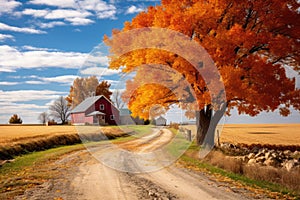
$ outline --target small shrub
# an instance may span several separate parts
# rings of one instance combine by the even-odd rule
[[[49,127],[51,125],[57,125],[57,122],[54,120],[49,120],[48,123]]]
[[[22,124],[23,121],[22,120],[17,114],[13,114],[15,115],[11,116],[10,120],[9,118],[9,123],[12,124]]]

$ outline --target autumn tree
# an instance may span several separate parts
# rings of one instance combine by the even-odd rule
[[[281,115],[285,116],[289,115],[291,109],[300,110],[300,91],[295,86],[295,79],[287,77],[285,70],[286,66],[299,73],[300,41],[299,1],[293,0],[251,0],[247,1],[229,0],[208,0],[204,1],[192,0],[162,0],[161,6],[149,7],[147,11],[139,13],[131,22],[125,22],[123,30],[114,30],[111,38],[105,36],[104,41],[110,48],[110,69],[121,69],[125,72],[129,73],[136,69],[136,76],[132,81],[128,81],[126,86],[129,100],[129,108],[133,114],[148,118],[147,111],[150,105],[161,104],[167,109],[174,103],[186,110],[188,115],[192,117],[191,113],[195,111],[197,126],[197,143],[202,145],[207,135],[206,143],[211,146],[214,144],[214,135],[215,129],[225,110],[228,115],[235,106],[239,114],[247,114],[253,117],[263,111],[274,111],[279,109]],[[211,57],[218,71],[209,74],[209,67],[205,59],[195,52],[191,56],[200,59],[197,67],[181,55],[171,51],[161,50],[165,46],[172,45],[185,46],[176,39],[162,40],[160,36],[151,35],[152,29],[146,29],[145,33],[140,33],[133,37],[128,36],[124,38],[120,36],[138,28],[144,28],[153,27],[170,29],[185,35],[192,41],[203,47]],[[179,84],[183,94],[176,92],[176,88],[160,86],[156,83],[149,82],[143,86],[144,80],[152,76],[149,71],[142,70],[142,66],[153,63],[160,64],[161,68],[177,70],[188,84],[185,88]],[[201,70],[212,76],[218,73],[225,90],[214,90],[220,83],[214,85],[205,79]],[[170,77],[164,80],[177,84],[183,78],[174,78]],[[156,46],[152,48],[140,48],[148,45],[156,42]],[[187,104],[195,99],[197,106]],[[188,46],[185,50],[192,51]],[[215,91],[220,91],[216,95]]]
[[[38,119],[41,123],[45,125],[49,119],[48,113],[47,112],[43,112],[39,115]]]
[[[67,101],[69,106],[70,106],[73,108],[80,104],[82,101],[88,97],[95,95],[96,89],[99,83],[98,78],[97,80],[96,76],[90,76],[92,77],[88,77],[76,78],[73,83],[74,84],[70,87],[70,91],[69,94],[66,98]]]
[[[60,120],[62,124],[65,124],[67,122],[70,115],[70,106],[69,108],[68,103],[63,96],[60,96],[59,98],[54,101],[52,105],[51,104],[49,108],[50,112],[50,115],[56,119]]]
[[[22,124],[23,121],[22,120],[17,114],[14,114],[14,116],[13,114],[9,120],[9,123],[12,124]]]
[[[103,81],[97,85],[95,92],[96,96],[102,95],[106,97],[108,100],[112,100],[110,98],[112,94],[112,93],[109,89],[111,85],[111,83],[110,85],[107,81]]]

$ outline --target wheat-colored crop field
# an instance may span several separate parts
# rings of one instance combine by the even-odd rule
[[[222,126],[217,126],[220,134],[220,142],[228,142],[236,144],[238,143],[251,144],[264,144],[287,145],[300,145],[300,124],[226,124]],[[184,127],[191,129],[194,135],[196,131],[196,127],[192,125],[189,125]]]
[[[43,139],[54,136],[63,135],[69,135],[91,133],[95,133],[100,132],[100,128],[97,126],[45,126],[39,125],[41,126],[35,125],[32,126],[28,125],[8,125],[6,126],[0,126],[0,145],[4,145],[15,143],[20,143],[27,142],[34,139]],[[111,134],[118,134],[122,131],[116,129],[112,130],[111,129],[113,128],[107,127],[104,130],[102,127],[101,132],[104,133],[111,132]]]
[[[300,124],[226,124],[223,126],[219,126],[218,128],[220,135],[220,142],[240,143],[251,144],[255,143],[264,144],[289,145],[300,145]],[[97,126],[93,127],[93,126],[47,126],[0,126],[0,145],[11,143],[19,142],[25,142],[32,139],[36,139],[49,137],[57,135],[64,135],[82,133],[94,133],[100,130]],[[196,127],[192,125],[189,125],[184,127],[191,129],[194,135],[196,130]],[[104,132],[115,132],[110,128],[106,128]]]
[[[242,124],[240,125],[224,125],[220,138],[221,142],[224,141],[234,143],[242,143],[251,144],[256,143],[265,144],[288,145],[300,145],[300,124]]]

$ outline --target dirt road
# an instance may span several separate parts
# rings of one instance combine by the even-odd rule
[[[139,163],[136,159],[140,159],[144,155],[150,152],[157,151],[154,155],[158,155],[157,150],[172,140],[173,135],[167,128],[159,131],[154,131],[152,135],[121,144],[117,146],[108,144],[97,146],[71,154],[56,162],[56,167],[52,170],[60,170],[61,177],[50,180],[40,186],[27,191],[24,195],[18,197],[15,199],[41,199],[45,200],[78,199],[94,200],[119,199],[200,199],[252,199],[251,192],[244,189],[234,188],[230,185],[211,180],[205,175],[200,173],[196,173],[183,168],[177,164],[173,164],[167,167],[163,167],[158,170],[153,170],[150,172],[137,173],[142,171],[154,168],[144,168],[145,161]],[[139,153],[139,157],[131,157]],[[110,154],[113,159],[108,159]],[[121,170],[115,170],[114,167]]]

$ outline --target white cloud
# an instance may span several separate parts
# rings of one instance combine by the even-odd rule
[[[97,67],[89,67],[91,68],[82,69],[80,72],[81,74],[86,75],[90,75],[105,76],[114,75],[120,73],[120,70],[114,70],[105,68]]]
[[[99,0],[85,0],[81,1],[78,1],[78,4],[81,9],[83,9],[93,11],[95,12],[97,17],[100,19],[108,18],[113,19],[117,18],[116,17],[116,7],[112,4],[108,4],[107,2]]]
[[[145,10],[145,8],[141,7],[137,7],[133,5],[129,7],[128,8],[125,13],[126,14],[132,14],[141,12]]]
[[[47,32],[39,30],[38,30],[30,28],[22,28],[8,25],[0,22],[0,30],[8,31],[19,32],[33,34],[43,34]]]
[[[37,80],[29,80],[24,82],[27,84],[35,85],[38,84],[42,84],[57,83],[61,83],[67,85],[72,85],[74,79],[78,78],[78,76],[70,75],[62,75],[64,76],[48,77],[23,77],[26,78],[30,78],[39,79]]]
[[[50,11],[48,10],[44,10],[30,9],[26,9],[22,11],[22,14],[25,15],[30,15],[34,17],[43,17],[47,15]]]
[[[115,14],[116,14],[116,10],[110,10],[106,11],[100,12],[97,13],[97,17],[100,19],[104,19],[108,18],[112,19],[116,19]]]
[[[60,8],[68,8],[86,10],[97,11],[116,10],[116,7],[112,4],[110,4],[102,0],[63,0],[65,1],[57,0],[50,0],[52,1],[46,0],[32,0],[28,3],[40,5],[52,6]]]
[[[49,13],[44,16],[46,20],[47,19],[56,19],[73,18],[83,18],[93,15],[90,12],[77,10],[63,9],[56,9],[58,10],[53,10],[49,12]]]
[[[52,10],[45,10],[41,11],[39,10],[33,11],[31,8],[22,14],[27,14],[32,15],[36,17],[43,17],[46,19],[54,19],[65,18],[63,19],[72,18],[86,18],[95,14],[99,18],[103,19],[104,18],[112,18],[112,19],[116,18],[115,16],[117,8],[113,5],[101,0],[76,0],[78,1],[72,0],[63,1],[57,0],[52,1],[44,0],[31,0],[29,3],[33,4],[51,6],[57,7],[60,9]],[[77,16],[65,16],[68,15],[73,15],[76,14]],[[78,16],[80,14],[87,16]],[[43,12],[48,11],[48,14]],[[72,25],[77,25],[76,23]]]
[[[14,69],[4,68],[0,68],[0,72],[15,72],[15,70]]]
[[[72,25],[87,25],[93,23],[94,23],[94,21],[86,18],[75,17],[73,18],[66,18],[67,21],[71,22]]]
[[[70,75],[62,75],[64,76],[48,77],[42,77],[38,79],[45,81],[46,82],[50,82],[63,83],[68,84],[68,85],[73,83],[74,79],[78,78],[78,76]]]
[[[99,11],[99,12],[103,11],[112,10],[116,10],[116,7],[112,4],[108,4],[107,2],[99,0],[84,0],[82,1],[78,1],[78,4],[80,8],[88,10]]]
[[[35,85],[47,84],[45,82],[41,81],[29,80],[31,81],[25,81],[26,84]]]
[[[66,25],[64,22],[60,21],[50,21],[52,22],[44,23],[38,23],[38,26],[42,28],[52,28],[56,26],[61,26]]]
[[[45,90],[39,91],[41,90],[28,90],[8,91],[4,91],[0,90],[0,103],[10,103],[15,102],[13,103],[20,102],[25,102],[37,100],[51,100],[57,98],[62,95],[64,95],[67,93],[57,91]]]
[[[30,9],[25,9],[22,13],[22,14],[27,15],[31,15],[35,17],[41,17],[47,19],[56,19],[75,18],[84,18],[92,15],[93,14],[87,11],[68,9],[61,9],[51,10],[47,9],[42,10]]]
[[[18,103],[20,104],[9,102],[0,102],[0,107],[4,107],[11,112],[15,113],[17,113],[13,111],[15,110],[18,111],[18,109],[22,109],[29,108],[34,109],[47,108],[46,106],[42,106],[34,104],[30,104]]]
[[[28,2],[31,4],[44,5],[60,7],[65,8],[70,8],[74,7],[75,3],[75,0],[50,0],[52,1],[46,0],[32,0]]]
[[[21,4],[22,6],[22,3],[14,0],[1,0],[0,3],[0,15],[4,13],[12,13],[15,9],[16,8],[20,6]]]
[[[5,34],[1,34],[0,32],[0,42],[3,41],[8,40],[6,39],[10,39],[14,41],[15,40],[13,36],[11,35]]]
[[[0,85],[6,85],[7,86],[20,84],[17,82],[10,82],[2,81],[4,82],[0,82]]]
[[[23,78],[31,78],[35,79],[39,77],[35,75],[31,75],[29,76],[23,76]]]
[[[35,51],[59,51],[57,49],[45,48],[35,47],[27,45],[23,46],[22,45],[22,49],[26,50]]]
[[[57,51],[53,52],[43,50],[21,51],[14,47],[6,45],[2,45],[0,48],[0,71],[12,72],[19,68],[28,68],[26,69],[35,68],[51,67],[72,68],[80,68],[83,63],[86,59],[88,55],[84,53],[72,52],[61,52]]]
[[[92,16],[92,13],[85,10],[62,9],[50,10],[49,9],[45,10],[44,10],[27,9],[22,12],[25,15],[31,15],[35,17],[39,17],[41,18],[53,20],[54,19],[63,19],[66,21],[71,22],[72,25],[87,25],[93,23],[94,21],[86,17]],[[61,25],[65,25],[65,23],[60,21],[55,21],[47,23],[43,23],[37,24],[43,28],[51,28],[55,26]]]

